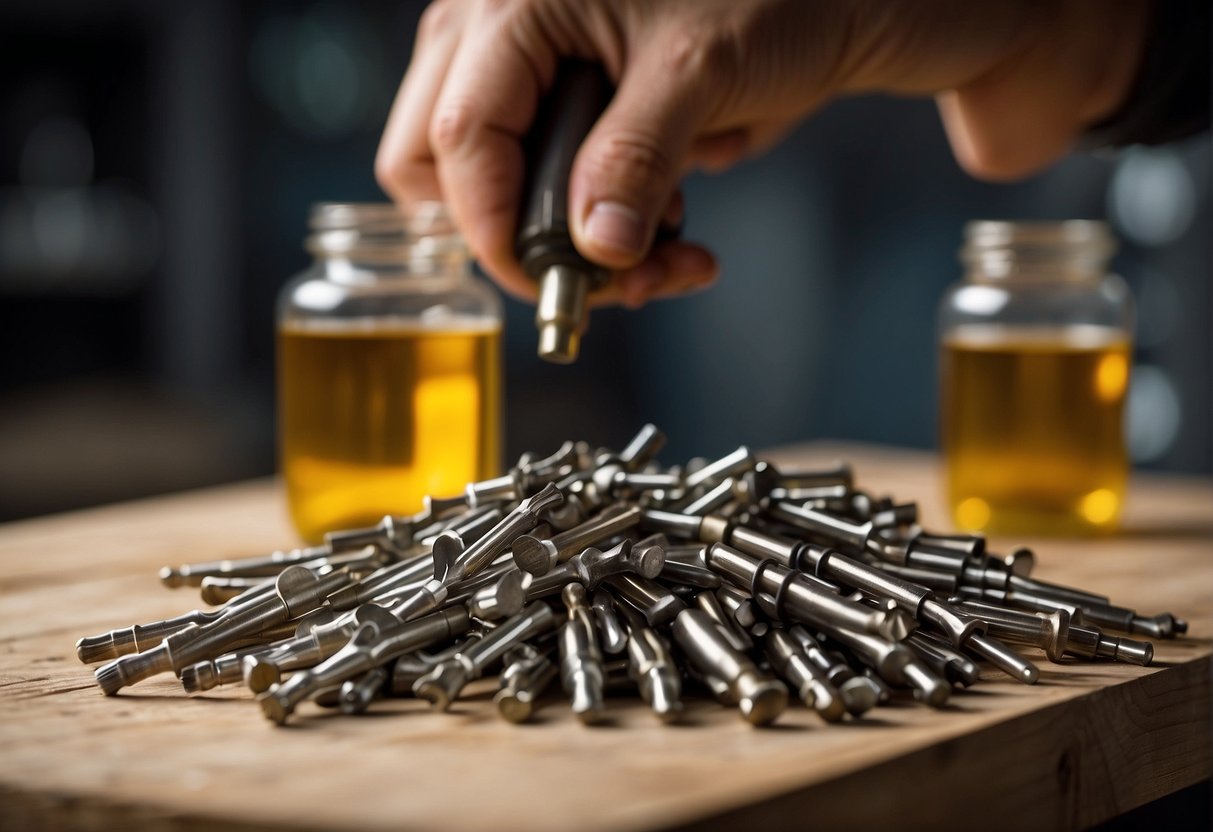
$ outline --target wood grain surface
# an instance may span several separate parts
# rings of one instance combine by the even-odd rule
[[[268,551],[292,542],[275,482],[250,483],[11,524],[0,531],[0,829],[118,827],[268,829],[639,829],[676,827],[953,828],[977,813],[988,827],[1081,828],[1209,777],[1213,609],[1213,482],[1139,476],[1132,486],[1124,532],[1101,540],[992,540],[996,550],[1025,542],[1037,549],[1039,577],[1096,590],[1144,612],[1172,611],[1191,622],[1189,638],[1157,644],[1155,667],[1098,663],[1052,665],[1037,653],[1043,676],[1036,687],[1019,686],[990,671],[940,713],[908,703],[878,709],[862,720],[829,727],[803,708],[791,708],[772,729],[756,730],[708,700],[691,702],[684,726],[661,726],[635,698],[611,699],[612,725],[587,729],[571,718],[559,697],[541,710],[536,725],[514,726],[496,717],[484,682],[443,715],[414,700],[387,701],[360,719],[333,715],[309,703],[285,729],[267,723],[247,692],[223,689],[189,697],[172,676],[158,677],[106,699],[73,653],[77,637],[198,607],[192,591],[161,589],[155,574],[161,565]],[[921,501],[928,526],[946,529],[934,457],[892,449],[813,445],[770,455],[781,464],[798,465],[844,458],[854,462],[861,487]]]

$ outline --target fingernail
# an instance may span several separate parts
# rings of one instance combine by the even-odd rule
[[[586,235],[593,243],[627,254],[638,255],[642,253],[646,240],[645,224],[639,214],[625,205],[615,202],[597,202],[593,207],[586,221],[585,230]]]
[[[650,299],[650,295],[661,285],[665,275],[664,269],[657,263],[649,261],[626,273],[620,277],[620,293],[624,305],[634,309],[644,305]]]

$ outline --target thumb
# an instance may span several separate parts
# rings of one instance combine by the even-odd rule
[[[683,164],[707,111],[706,97],[692,67],[671,67],[660,49],[637,50],[638,62],[628,67],[612,100],[578,151],[570,178],[570,215],[574,243],[587,258],[613,269],[626,269],[640,262],[651,245],[656,228],[677,187]]]

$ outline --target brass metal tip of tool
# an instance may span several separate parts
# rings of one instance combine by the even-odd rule
[[[587,312],[587,298],[590,282],[590,276],[574,267],[555,265],[548,268],[541,277],[535,320],[539,335],[538,356],[550,362],[568,364],[576,360],[579,350],[580,337],[586,326]]]
[[[179,570],[168,566],[163,566],[159,571],[159,578],[162,584],[169,588],[178,588],[184,584],[184,578]]]
[[[538,356],[547,361],[560,364],[573,364],[578,357],[580,337],[578,333],[568,327],[555,323],[548,323],[538,327]]]

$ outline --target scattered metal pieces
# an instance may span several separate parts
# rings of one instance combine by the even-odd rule
[[[175,673],[189,692],[242,683],[255,694],[265,716],[281,725],[307,700],[362,714],[383,696],[414,696],[446,711],[476,679],[499,672],[496,709],[510,723],[531,721],[558,676],[576,714],[586,725],[610,721],[609,699],[620,687],[636,691],[663,723],[681,719],[686,684],[696,682],[755,726],[768,725],[783,713],[790,693],[828,723],[857,718],[898,696],[937,708],[979,681],[982,661],[1024,683],[1035,683],[1041,671],[1012,645],[1038,650],[1047,661],[1108,660],[1149,665],[1154,645],[1134,637],[1171,638],[1186,632],[1188,624],[1168,613],[1148,617],[1086,590],[1049,583],[1031,575],[1037,558],[1025,548],[1004,556],[988,552],[983,536],[931,533],[919,527],[917,506],[857,490],[850,465],[841,464],[815,471],[781,471],[743,447],[723,457],[667,468],[652,461],[666,438],[649,424],[619,453],[568,441],[547,458],[528,453],[504,476],[468,485],[461,496],[428,500],[415,516],[387,517],[371,528],[332,531],[321,546],[166,568],[160,572],[165,585],[200,587],[204,601],[222,606],[81,638],[76,648],[82,662],[108,661],[95,672],[106,695],[161,673]]]

